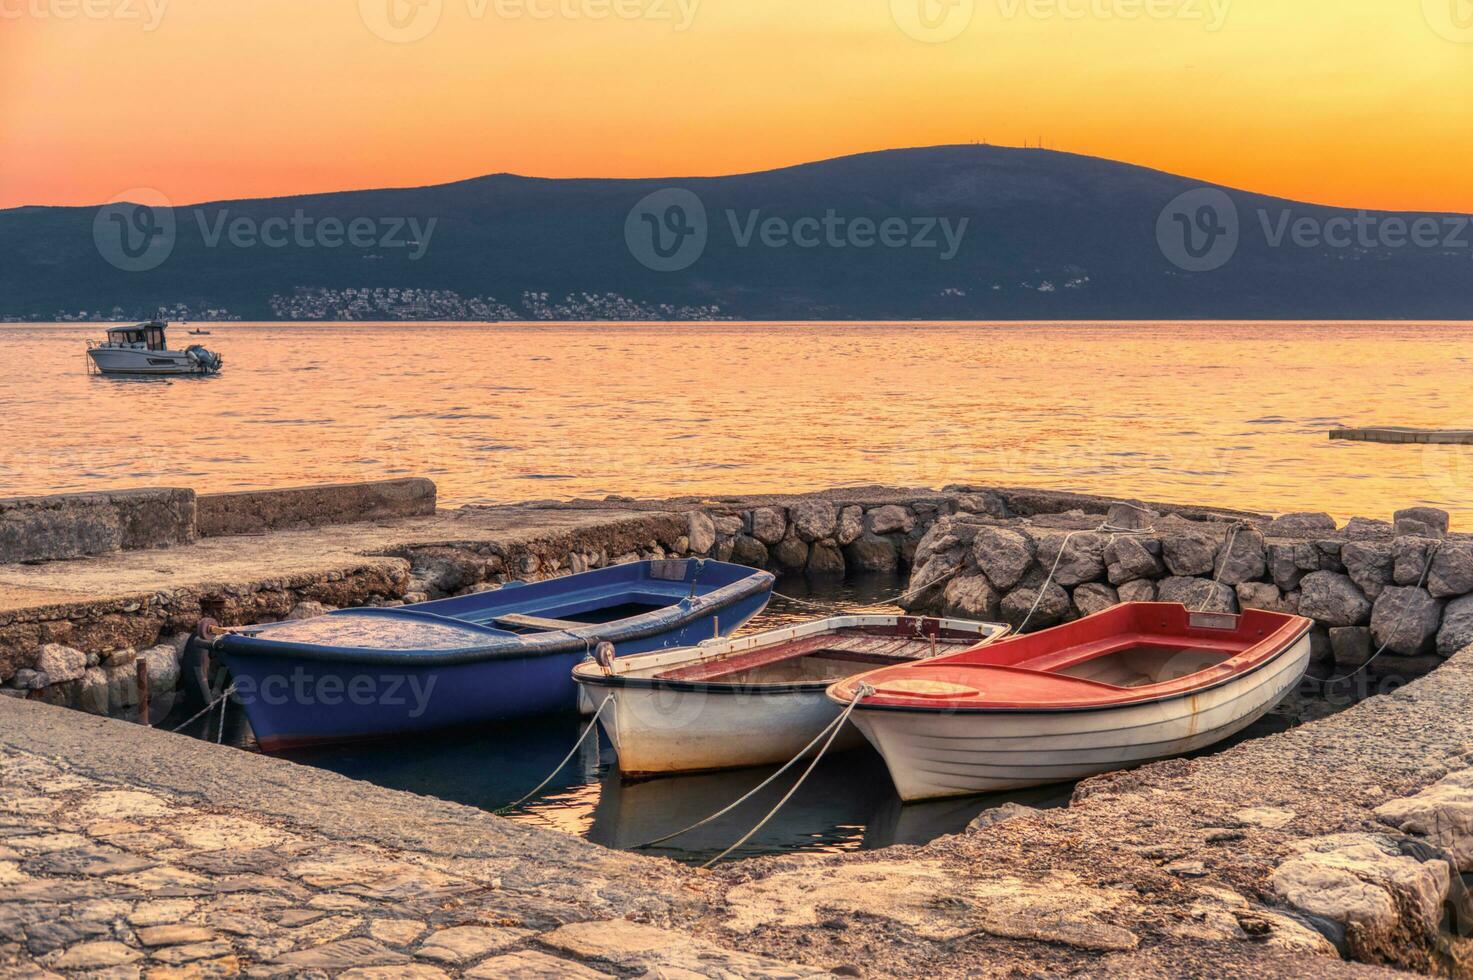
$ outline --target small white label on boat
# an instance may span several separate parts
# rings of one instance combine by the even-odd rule
[[[1197,628],[1237,631],[1238,627],[1238,617],[1232,614],[1212,613],[1203,613],[1199,612],[1190,614],[1190,627]]]

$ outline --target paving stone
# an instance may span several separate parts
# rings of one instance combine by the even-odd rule
[[[538,938],[541,943],[583,959],[610,963],[623,969],[638,970],[653,976],[685,976],[762,978],[827,977],[829,972],[800,967],[755,955],[726,949],[681,933],[623,920],[607,920],[567,925]]]
[[[614,975],[591,969],[585,966],[535,951],[521,951],[493,957],[467,971],[465,976],[474,980],[603,980]]]
[[[185,897],[208,893],[210,884],[209,879],[177,868],[166,866],[156,866],[140,872],[120,875],[110,880],[144,892],[173,892],[169,895],[162,895],[159,897]]]
[[[173,811],[162,799],[149,793],[129,790],[117,790],[98,793],[82,805],[78,811],[79,816],[90,819],[116,819],[158,817],[170,815]]]
[[[488,953],[505,949],[533,934],[531,930],[478,926],[458,926],[433,933],[416,949],[416,956],[454,965],[461,965],[484,956]]]
[[[104,845],[93,845],[62,851],[55,851],[30,859],[23,864],[23,870],[32,875],[53,875],[99,877],[134,874],[155,867],[157,862]]]
[[[165,947],[151,951],[150,956],[154,960],[171,965],[179,965],[202,960],[217,959],[232,955],[233,951],[229,943],[221,941],[216,941]]]
[[[136,928],[171,924],[180,922],[194,911],[198,904],[193,901],[180,899],[167,899],[142,903],[127,916],[128,923]]]
[[[141,953],[119,942],[113,941],[99,941],[79,944],[48,963],[55,968],[71,970],[94,970],[120,966],[136,962],[143,958]]]
[[[449,976],[443,969],[426,964],[413,963],[396,966],[381,966],[350,969],[338,975],[339,980],[448,980]]]
[[[290,909],[283,912],[277,919],[278,924],[287,928],[296,928],[310,924],[323,918],[328,914],[322,910],[310,909]]]
[[[184,924],[167,924],[137,928],[137,936],[140,943],[147,947],[155,947],[210,942],[216,938],[214,931],[206,927]]]
[[[426,923],[420,920],[396,918],[392,919],[375,919],[369,923],[369,932],[372,937],[393,946],[403,946],[413,941],[423,934],[427,927]]]
[[[372,940],[363,938],[352,938],[283,954],[275,958],[272,965],[301,970],[314,969],[328,970],[372,966],[396,965],[410,962],[410,956],[390,949]]]
[[[194,961],[181,966],[150,966],[145,980],[198,980],[209,977],[231,977],[239,975],[241,971],[240,961],[234,954],[215,959]]]
[[[217,815],[203,815],[188,820],[171,821],[165,831],[188,847],[203,851],[211,851],[224,849],[243,850],[278,847],[301,840],[292,835],[247,820]]]

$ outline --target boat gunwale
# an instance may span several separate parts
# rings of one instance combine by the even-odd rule
[[[654,677],[637,677],[616,671],[637,669],[639,659],[677,654],[679,649],[634,655],[616,660],[615,673],[605,674],[597,665],[579,664],[573,670],[573,680],[588,687],[712,694],[724,696],[749,696],[824,693],[831,687],[850,679],[762,683],[758,682],[735,683],[716,680],[699,681]],[[978,641],[967,646],[967,651],[987,645],[1007,635],[1010,628],[1003,624],[943,617],[916,616],[897,614],[857,614],[829,618],[741,637],[720,640],[685,649],[695,652],[704,651],[711,654],[707,659],[715,660],[724,655],[762,648],[764,639],[774,645],[781,634],[787,642],[835,633],[843,629],[888,623],[895,624],[908,620],[938,623],[940,628],[964,632],[966,627],[983,626],[989,631],[977,633]],[[872,671],[858,669],[852,677]],[[692,663],[700,662],[702,658],[692,658]]]
[[[962,705],[955,702],[939,702],[931,704],[893,704],[863,699],[856,708],[856,713],[873,711],[938,715],[1048,715],[1125,710],[1156,704],[1187,700],[1254,676],[1292,652],[1312,631],[1314,622],[1303,617],[1290,617],[1302,621],[1292,637],[1284,641],[1275,652],[1247,669],[1230,674],[1212,683],[1153,697],[1060,705]],[[830,700],[842,706],[850,705],[852,699],[839,696],[834,689],[852,682],[859,678],[851,677],[832,684],[826,693]]]
[[[583,628],[527,635],[506,632],[504,636],[488,635],[486,644],[442,650],[389,650],[374,648],[331,647],[299,642],[274,640],[248,633],[227,633],[210,641],[211,648],[223,655],[260,659],[283,658],[338,665],[422,668],[457,666],[496,661],[540,658],[580,651],[590,652],[594,642],[625,643],[644,639],[687,626],[749,598],[770,592],[777,581],[773,573],[749,568],[750,574],[699,596],[692,602],[683,599],[659,609],[610,623],[592,623]],[[464,620],[418,612],[412,606],[389,609],[347,609],[340,612],[387,616],[406,613],[416,619],[438,619],[451,626],[473,632],[503,632]]]

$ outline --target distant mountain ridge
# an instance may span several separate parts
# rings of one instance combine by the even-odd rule
[[[499,174],[437,186],[222,202],[175,208],[149,200],[103,208],[25,207],[0,213],[0,316],[49,319],[61,313],[139,316],[165,306],[198,318],[212,309],[251,319],[716,318],[829,320],[1159,318],[1463,319],[1473,317],[1473,231],[1466,215],[1341,210],[1238,191],[1132,165],[1058,152],[982,146],[949,146],[870,153],[758,173],[691,179],[548,179]]]

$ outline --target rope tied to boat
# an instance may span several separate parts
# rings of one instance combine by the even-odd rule
[[[1350,673],[1337,677],[1317,678],[1306,674],[1303,680],[1317,685],[1323,690],[1330,685],[1354,679],[1363,673],[1387,651],[1396,633],[1410,612],[1408,609],[1397,623],[1397,629],[1391,630],[1391,635],[1367,661]],[[1434,560],[1445,542],[1438,540],[1427,553],[1423,572],[1417,584],[1418,589],[1425,588]]]
[[[236,693],[236,686],[233,682],[218,696],[197,713],[171,730],[176,733],[213,711],[216,706],[226,702]],[[221,735],[219,740],[223,740],[223,724],[224,712],[222,708]]]
[[[591,734],[598,730],[598,724],[605,708],[615,701],[615,694],[611,692],[600,705],[570,751],[537,787],[518,800],[494,811],[498,815],[503,815],[515,810],[542,792],[565,767],[571,762]]]
[[[1035,599],[1029,611],[1015,631],[1019,636],[1024,633],[1029,623],[1039,608],[1049,587],[1053,582],[1070,541],[1078,535],[1108,533],[1112,537],[1105,543],[1106,550],[1119,536],[1139,536],[1157,533],[1154,526],[1140,529],[1126,528],[1111,524],[1108,518],[1097,527],[1092,529],[1078,529],[1068,533],[1061,544],[1052,566],[1046,578],[1036,591]],[[1130,506],[1145,513],[1151,513],[1145,509],[1132,504]]]
[[[787,804],[817,767],[854,711],[863,699],[875,693],[875,688],[862,681],[857,687],[854,697],[837,719],[829,726],[827,740],[815,756],[810,765],[783,797],[750,831],[720,854],[700,866],[707,870],[744,845],[754,836]],[[807,752],[806,747],[794,761]]]

